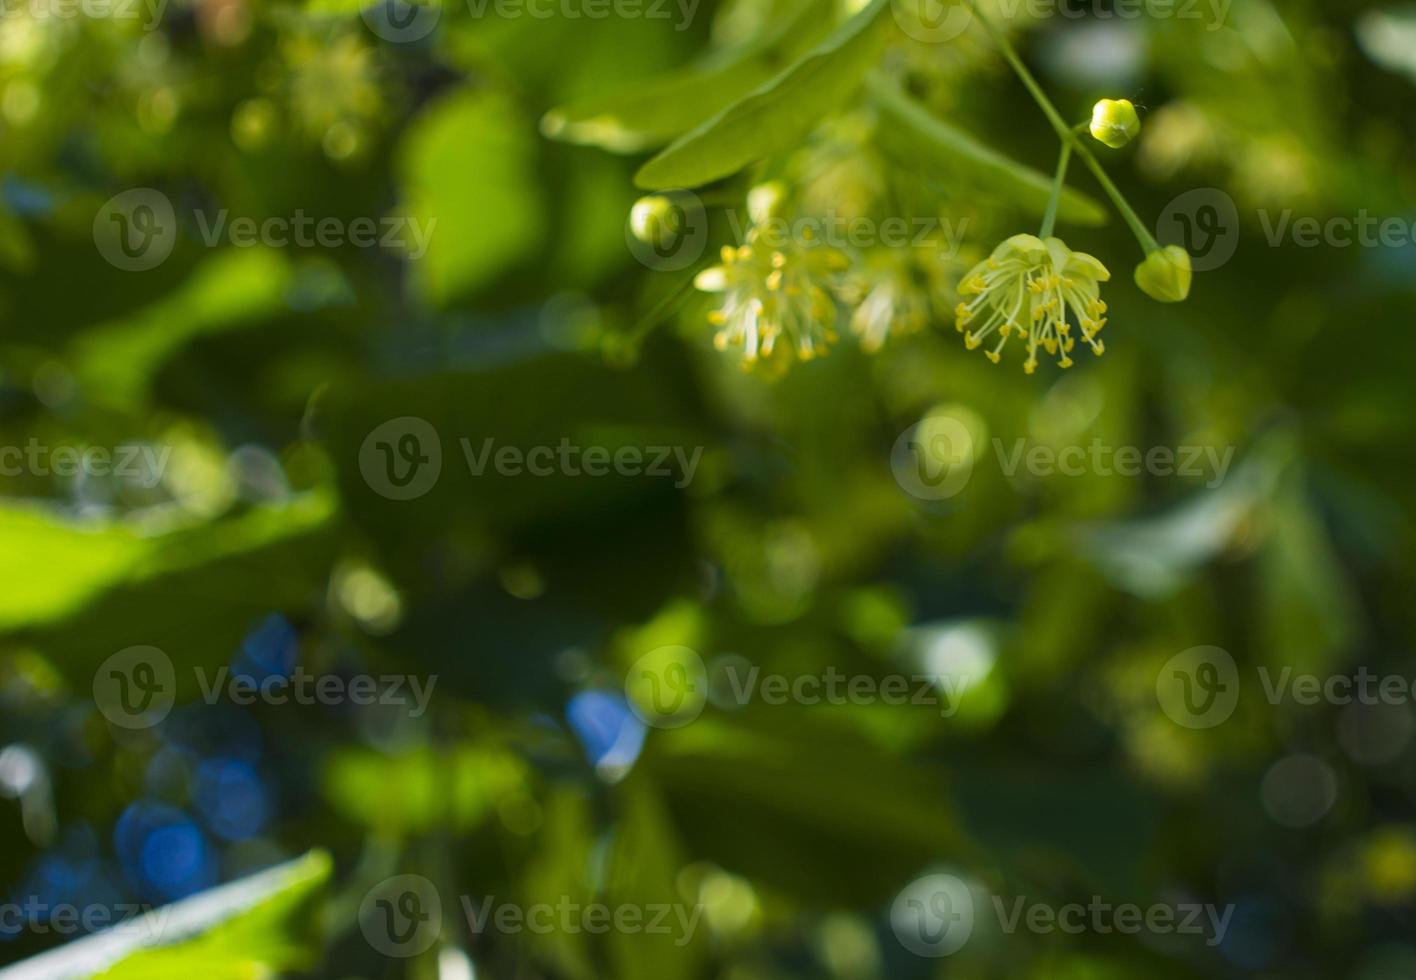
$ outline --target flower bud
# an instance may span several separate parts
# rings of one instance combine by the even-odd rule
[[[774,217],[780,216],[786,201],[786,190],[781,181],[771,181],[751,188],[747,196],[747,204],[750,221],[754,224],[762,224]]]
[[[1141,125],[1134,105],[1128,100],[1118,100],[1102,99],[1095,104],[1090,124],[1090,131],[1094,138],[1113,149],[1123,147],[1138,135]]]
[[[1192,275],[1190,255],[1178,245],[1170,245],[1152,252],[1136,268],[1134,277],[1137,285],[1147,295],[1160,302],[1181,302],[1187,298],[1191,285]]]
[[[673,238],[679,234],[679,215],[673,201],[663,194],[655,194],[640,198],[632,205],[629,222],[631,231],[635,238],[647,244],[656,245]]]

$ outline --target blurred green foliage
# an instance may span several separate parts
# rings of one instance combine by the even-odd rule
[[[977,22],[944,44],[911,37],[897,1],[724,0],[675,16],[511,16],[450,2],[389,12],[341,1],[171,0],[156,17],[62,16],[10,2],[0,22],[0,454],[0,592],[0,901],[197,903],[199,924],[97,976],[788,978],[1416,977],[1416,726],[1410,705],[1268,703],[1254,672],[1414,674],[1412,323],[1416,245],[1306,245],[1274,231],[1279,219],[1416,218],[1414,8],[1383,3],[1239,0],[1181,15],[1007,16],[1017,5],[988,5],[1069,120],[1105,96],[1141,106],[1142,134],[1128,149],[1096,153],[1147,223],[1197,188],[1233,205],[1233,221],[1206,228],[1233,257],[1198,271],[1188,303],[1159,306],[1130,283],[1137,245],[1084,168],[1072,168],[1057,233],[1111,267],[1106,355],[1031,375],[968,351],[951,323],[956,279],[1046,209],[1058,140]],[[751,187],[785,186],[796,211],[868,219],[928,217],[961,236],[933,249],[850,249],[851,272],[904,283],[874,351],[866,301],[842,305],[831,352],[787,371],[747,373],[712,345],[714,300],[692,279],[741,240]],[[891,906],[911,881],[941,869],[990,894],[1048,902],[1207,902],[1234,908],[1226,939],[992,931],[986,902],[967,949],[935,961],[903,947]],[[666,645],[784,677],[928,675],[961,683],[957,705],[730,703],[721,690],[682,728],[644,726],[624,698],[640,658]],[[435,677],[426,714],[380,705],[203,704],[201,679],[273,646],[312,674]],[[682,904],[703,916],[692,936],[474,930],[464,897],[514,903]],[[1203,731],[1177,725],[1157,704],[1157,675],[1177,653],[1204,644],[1229,650],[1247,684],[1232,719]],[[417,221],[428,247],[297,247],[203,239],[219,211],[234,217]],[[494,447],[677,447],[672,476],[473,472],[466,454]],[[159,647],[175,666],[175,709],[158,726],[127,730],[99,711],[100,664],[130,646]],[[1017,440],[1029,447],[1190,447],[1226,464],[1187,475],[1006,471]],[[690,187],[705,207],[703,256],[673,270],[644,261],[626,221],[641,192]],[[176,213],[172,254],[145,272],[120,269],[102,253],[104,203],[137,187],[160,192]],[[404,873],[426,877],[442,897],[437,944],[404,959],[370,945],[363,902]],[[911,497],[890,462],[897,438],[924,419],[950,419],[970,435],[950,461],[967,483],[946,500]],[[411,416],[438,434],[442,474],[424,493],[396,500],[369,471],[371,433]],[[134,446],[163,461],[155,477],[56,472],[54,449]],[[68,937],[0,922],[0,961],[18,963]],[[294,859],[238,902],[219,884]],[[386,16],[429,29],[401,40]]]

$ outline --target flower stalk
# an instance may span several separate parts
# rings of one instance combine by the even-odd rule
[[[1064,141],[1061,146],[1057,168],[1051,192],[1042,222],[1039,237],[1045,239],[1052,236],[1071,153],[1072,145],[1070,141]]]
[[[976,0],[967,0],[971,8],[993,40],[998,44],[1006,60],[1044,114],[1064,145],[1070,145],[1091,171],[1119,213],[1129,226],[1145,254],[1160,251],[1160,246],[1086,145],[1080,140],[1074,127],[1069,126],[1024,63],[1009,39],[978,6]]]

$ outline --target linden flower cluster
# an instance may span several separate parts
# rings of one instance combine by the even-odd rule
[[[1025,343],[1028,355],[1023,367],[1029,375],[1036,370],[1038,348],[1057,358],[1062,369],[1073,365],[1070,353],[1075,345],[1069,313],[1079,327],[1082,339],[1098,357],[1105,349],[1097,335],[1105,325],[1106,304],[1099,299],[1099,284],[1111,278],[1108,269],[1092,255],[1072,251],[1058,238],[1018,234],[1001,243],[990,257],[975,267],[960,283],[959,294],[973,299],[960,302],[956,309],[956,330],[965,334],[965,346],[974,350],[995,334],[999,342],[984,354],[998,364],[1003,350],[1014,333]]]
[[[835,340],[836,303],[832,293],[840,287],[840,277],[849,264],[845,255],[837,249],[814,242],[808,232],[801,241],[789,240],[772,243],[773,248],[760,243],[760,228],[749,229],[742,246],[723,246],[720,264],[702,270],[693,282],[700,291],[722,294],[721,306],[709,313],[709,322],[718,328],[713,344],[720,351],[733,350],[741,356],[744,367],[778,357],[808,360],[826,352]]]
[[[842,289],[842,298],[854,308],[850,320],[851,332],[857,336],[861,349],[868,353],[879,352],[890,339],[918,332],[936,320],[946,318],[955,297],[953,279],[968,261],[950,252],[881,247],[868,252],[851,270]]]

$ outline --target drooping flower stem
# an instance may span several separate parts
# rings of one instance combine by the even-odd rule
[[[1075,130],[1069,126],[1023,62],[1009,39],[978,6],[976,0],[967,0],[973,12],[999,47],[1008,63],[1045,115],[1063,144],[1071,146],[1086,164],[1131,230],[1147,255],[1160,249],[1159,245],[1086,145],[1079,139]]]
[[[1046,239],[1052,235],[1070,158],[1072,145],[1070,141],[1062,141],[1057,168],[1050,196],[1043,218],[1039,238]]]

